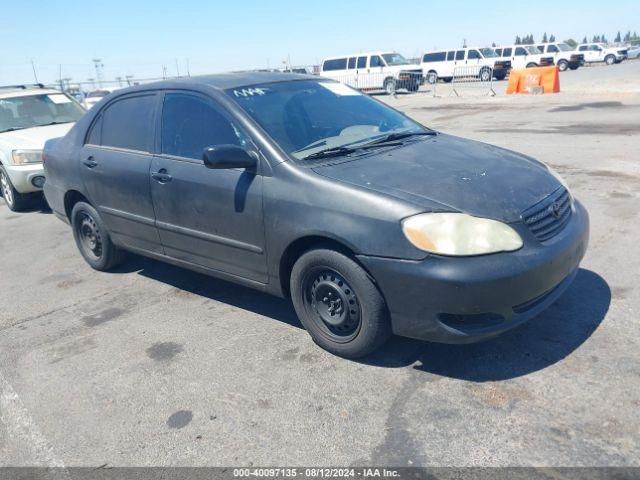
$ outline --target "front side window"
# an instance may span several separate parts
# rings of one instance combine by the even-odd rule
[[[464,60],[465,55],[465,51],[463,50],[458,50],[457,52],[456,50],[456,55],[455,59],[458,60]]]
[[[380,67],[384,66],[384,65],[381,58],[379,56],[375,55],[370,57],[370,67]]]
[[[357,58],[357,68],[360,69],[366,68],[366,62],[367,58],[366,56],[362,56]]]
[[[505,48],[502,55],[504,57],[510,57],[512,54],[512,48]]]
[[[476,50],[469,50],[468,53],[468,59],[479,59],[480,57],[480,55],[478,51]]]
[[[238,128],[229,121],[220,111],[204,98],[192,95],[180,93],[167,93],[164,99],[162,111],[161,142],[161,152],[168,155],[201,160],[205,149],[210,146],[225,145],[245,146],[245,142]]]
[[[403,65],[407,65],[410,63],[400,54],[396,53],[392,53],[390,54],[383,54],[382,56],[388,66]]]
[[[356,64],[356,57],[350,57],[348,63],[348,69],[354,69]]]
[[[151,152],[153,148],[154,114],[156,94],[128,96],[107,105],[102,114],[102,132],[100,145],[105,146],[147,152]]]
[[[527,51],[522,47],[517,47],[515,50],[515,56],[525,56],[527,55]]]
[[[447,55],[446,60],[449,61],[455,60],[454,59],[455,51],[450,51],[446,53],[448,54]]]
[[[255,122],[259,124],[280,147],[296,159],[303,161],[308,156],[325,149],[363,143],[392,132],[425,131],[423,127],[398,112],[343,84],[316,80],[270,83],[226,90],[226,92]]]
[[[582,45],[584,46],[580,46],[579,49],[579,51],[586,51],[588,50],[588,46]]]
[[[32,95],[4,98],[0,99],[0,132],[10,131],[41,126],[75,122],[86,112],[75,100],[65,94],[59,93],[47,94]]]
[[[547,52],[557,53],[560,50],[554,45],[548,45],[547,48]],[[541,50],[542,53],[545,50]]]

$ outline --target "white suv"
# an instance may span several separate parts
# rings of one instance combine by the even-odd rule
[[[615,63],[619,63],[626,59],[629,51],[626,48],[608,47],[604,44],[600,43],[589,43],[587,44],[580,44],[576,49],[579,53],[584,54],[585,62],[589,63],[600,62],[604,62],[608,65],[612,65]]]
[[[508,46],[503,46],[494,49],[497,55],[503,60],[510,60],[512,69],[517,70],[533,67],[548,66],[554,65],[554,57],[551,55],[541,53],[536,47],[529,45],[512,45]]]
[[[554,57],[555,63],[558,67],[560,71],[565,71],[568,69],[575,70],[584,64],[585,61],[583,53],[576,53],[572,47],[565,43],[546,43],[544,44],[539,44],[535,45],[540,52]]]
[[[401,54],[394,52],[372,52],[325,58],[322,62],[319,75],[339,81],[357,89],[365,91],[384,90],[389,94],[393,94],[398,90],[403,89],[413,92],[418,90],[422,81],[422,71],[418,65],[410,64]]]
[[[20,86],[0,87],[0,190],[8,207],[15,212],[28,208],[34,196],[39,195],[45,181],[43,166],[42,151],[45,141],[52,138],[64,136],[76,121],[86,112],[79,103],[64,93],[39,85],[34,87]]]
[[[457,68],[464,76],[469,75],[460,69],[467,66],[481,81],[489,81],[492,76],[499,80],[503,80],[506,76],[511,66],[510,61],[500,59],[493,50],[492,48],[465,48],[454,50],[438,50],[425,53],[422,57],[421,64],[423,74],[429,83],[435,83],[437,79],[441,79],[447,82],[451,81]]]

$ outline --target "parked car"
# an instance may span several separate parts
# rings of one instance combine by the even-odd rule
[[[489,81],[493,76],[498,80],[503,80],[512,66],[509,60],[500,60],[492,48],[462,48],[455,50],[439,50],[428,52],[422,55],[421,64],[423,74],[429,83],[435,83],[437,79],[441,79],[446,82],[450,82],[454,76],[454,72],[457,67],[475,67],[479,79],[483,81]]]
[[[0,87],[0,190],[7,206],[14,211],[20,211],[29,207],[40,193],[45,180],[42,161],[42,150],[46,140],[64,135],[84,113],[84,109],[69,96],[56,90],[45,88],[41,85],[27,86],[18,86]]]
[[[586,44],[581,44],[577,46],[576,50],[584,55],[585,62],[589,63],[604,62],[608,65],[612,65],[621,62],[627,58],[627,48],[622,47],[609,47],[602,43],[590,43]]]
[[[559,297],[574,278],[588,243],[588,214],[557,175],[541,162],[515,152],[433,131],[375,99],[336,81],[283,73],[247,73],[170,80],[121,90],[84,116],[63,139],[50,140],[45,146],[46,196],[55,214],[70,224],[78,249],[91,268],[108,271],[123,260],[123,251],[131,251],[280,296],[290,296],[302,324],[321,347],[344,357],[359,357],[377,349],[392,333],[431,341],[457,343],[487,339],[519,325],[541,312]]]
[[[628,53],[628,58],[631,59],[636,59],[640,58],[640,45],[635,45],[637,46],[630,46],[627,51]]]
[[[551,55],[541,53],[536,47],[524,45],[513,45],[509,46],[503,46],[494,49],[495,53],[503,60],[509,60],[511,63],[511,67],[515,70],[534,67],[554,65],[554,57]]]
[[[576,70],[585,63],[584,54],[576,53],[572,47],[565,43],[546,43],[534,45],[542,54],[546,54],[553,57],[555,63],[558,67],[560,71],[566,71],[567,69]]]
[[[412,92],[418,91],[422,80],[422,69],[414,64],[410,64],[401,54],[394,52],[373,52],[326,58],[322,61],[320,71],[321,76],[339,81],[352,87],[365,91],[385,90],[389,95],[403,89]]]

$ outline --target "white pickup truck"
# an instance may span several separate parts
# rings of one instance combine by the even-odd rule
[[[585,62],[589,63],[604,62],[608,65],[612,65],[616,63],[619,63],[626,59],[628,55],[628,49],[617,47],[609,47],[602,43],[587,43],[578,45],[576,49],[579,53],[584,54]]]
[[[535,45],[540,52],[549,56],[553,56],[554,60],[560,71],[565,71],[568,69],[575,70],[584,64],[585,60],[584,54],[575,52],[574,49],[565,43],[544,43]]]

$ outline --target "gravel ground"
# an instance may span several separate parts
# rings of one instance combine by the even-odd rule
[[[163,465],[280,465],[507,466],[640,466],[640,343],[638,314],[640,294],[635,282],[640,266],[638,249],[640,178],[640,97],[636,89],[640,62],[587,69],[562,74],[563,94],[541,96],[449,97],[432,98],[426,94],[381,98],[426,124],[443,131],[522,151],[554,166],[591,213],[591,245],[574,284],[548,311],[518,330],[483,344],[460,346],[440,345],[395,338],[376,355],[359,362],[340,359],[317,348],[299,324],[289,302],[136,256],[114,273],[93,272],[78,255],[69,228],[44,209],[15,215],[0,203],[0,465],[132,466]],[[623,88],[635,74],[636,84]]]

